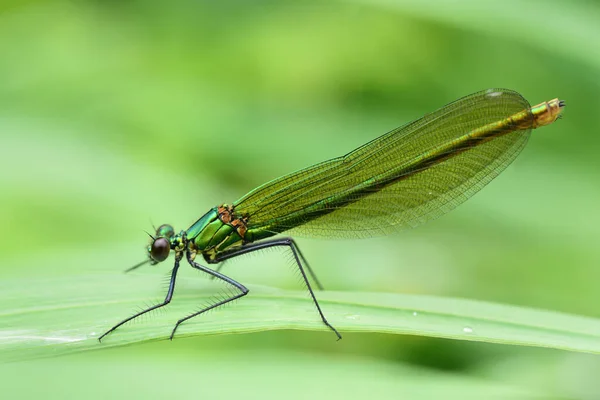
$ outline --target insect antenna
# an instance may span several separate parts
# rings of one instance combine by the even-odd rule
[[[150,259],[147,259],[131,267],[124,271],[124,273],[127,273],[140,267],[150,262]]]

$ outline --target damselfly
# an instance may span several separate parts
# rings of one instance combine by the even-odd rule
[[[258,250],[279,246],[289,248],[323,323],[341,339],[340,334],[327,320],[316,298],[306,272],[318,288],[323,289],[293,238],[271,238],[280,233],[309,237],[336,237],[353,238],[377,236],[416,226],[443,214],[465,201],[493,179],[513,161],[526,144],[532,129],[550,124],[560,117],[565,102],[554,99],[532,107],[518,92],[504,89],[490,89],[466,96],[436,111],[383,135],[347,154],[309,167],[271,181],[255,189],[232,204],[223,204],[211,209],[186,230],[178,233],[168,224],[160,225],[147,248],[147,259],[129,270],[147,263],[155,264],[166,260],[172,251],[175,256],[168,292],[164,301],[121,321],[101,336],[100,340],[120,326],[145,313],[167,305],[172,299],[177,274],[183,256],[192,267],[224,281],[237,290],[236,294],[208,306],[177,321],[171,333],[171,340],[180,324],[198,315],[244,296],[249,292],[245,286],[220,272],[223,261]],[[202,256],[207,265],[195,262],[198,255]]]

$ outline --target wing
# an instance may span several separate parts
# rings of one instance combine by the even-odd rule
[[[279,178],[262,185],[234,203],[235,215],[248,217],[248,228],[278,233],[289,231],[296,236],[357,238],[381,235],[402,229],[413,227],[444,214],[465,201],[493,179],[515,159],[528,140],[530,129],[509,129],[498,135],[489,136],[485,140],[467,141],[465,146],[451,147],[477,129],[499,123],[516,114],[529,109],[529,103],[517,92],[504,89],[491,89],[464,97],[430,114],[381,136],[342,157],[335,158]]]

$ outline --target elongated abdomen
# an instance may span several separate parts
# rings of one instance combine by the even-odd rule
[[[357,237],[373,236],[417,225],[440,215],[457,206],[483,187],[512,162],[527,142],[531,129],[553,122],[558,116],[563,105],[556,99],[531,108],[526,100],[516,92],[504,89],[491,89],[465,97],[417,120],[377,138],[343,157],[333,159],[272,181],[250,193],[234,204],[236,215],[247,216],[249,232],[258,236],[291,230],[296,236]]]

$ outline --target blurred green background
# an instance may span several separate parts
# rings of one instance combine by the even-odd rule
[[[598,146],[600,142],[600,5],[593,1],[348,1],[325,2],[261,1],[66,1],[6,0],[0,4],[0,278],[48,277],[120,271],[142,259],[150,225],[168,222],[183,230],[213,205],[234,200],[269,179],[344,153],[387,131],[474,91],[501,86],[519,91],[533,104],[556,97],[567,100],[565,119],[534,133],[526,149],[511,167],[474,198],[437,222],[390,237],[357,241],[299,241],[327,289],[422,294],[470,298],[599,317],[600,227]],[[243,335],[203,336],[0,366],[1,390],[11,398],[104,398],[111,396],[135,398],[367,398],[600,398],[600,357],[550,350],[384,334],[346,334],[337,344],[330,332],[277,331]],[[227,272],[241,281],[298,290],[298,282],[284,255],[274,251],[228,264]],[[169,269],[163,265],[143,271],[161,281]],[[149,295],[164,296],[159,286]]]

